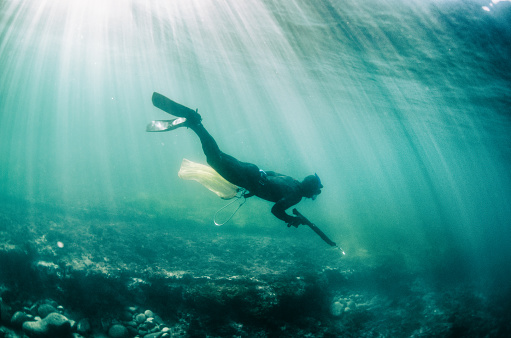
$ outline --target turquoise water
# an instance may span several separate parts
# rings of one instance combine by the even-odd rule
[[[347,251],[347,260],[378,262],[390,256],[402,259],[411,271],[433,268],[440,278],[461,277],[480,283],[484,289],[504,287],[510,271],[511,240],[511,71],[511,6],[510,2],[429,0],[423,1],[275,1],[265,0],[243,1],[184,0],[168,1],[27,1],[3,0],[0,4],[0,189],[4,200],[24,204],[23,213],[34,212],[31,206],[42,204],[58,206],[67,212],[99,209],[114,216],[135,209],[142,214],[181,218],[212,226],[212,215],[226,203],[194,182],[182,181],[176,176],[183,158],[205,163],[199,141],[190,130],[181,129],[168,133],[145,133],[147,122],[170,117],[150,104],[153,90],[200,111],[205,125],[225,152],[265,169],[280,172],[300,179],[316,171],[326,187],[316,201],[303,201],[297,208]],[[270,214],[271,203],[250,199],[223,231],[254,232],[286,226]],[[315,236],[303,229],[302,236]]]

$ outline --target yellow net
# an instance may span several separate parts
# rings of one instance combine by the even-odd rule
[[[209,166],[193,162],[187,159],[183,159],[178,175],[181,179],[190,180],[195,180],[223,199],[230,199],[236,196],[239,189],[237,186],[232,184],[226,180],[212,168]]]

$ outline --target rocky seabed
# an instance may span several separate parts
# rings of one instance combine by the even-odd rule
[[[17,309],[3,302],[1,304],[1,317],[0,338],[78,338],[82,337],[103,338],[159,338],[187,336],[187,324],[185,320],[171,326],[166,324],[158,315],[147,309],[145,310],[135,306],[125,308],[118,315],[118,319],[111,319],[91,320],[87,318],[81,318],[68,311],[62,306],[51,300],[44,300],[27,305]]]

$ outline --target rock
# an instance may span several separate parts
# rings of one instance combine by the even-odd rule
[[[127,321],[129,322],[125,322],[124,324],[131,327],[137,327],[138,324],[134,321]]]
[[[34,304],[29,308],[28,312],[33,315],[36,316],[38,315],[37,310],[38,304]]]
[[[128,326],[127,329],[130,336],[133,337],[138,335],[138,331],[136,327]]]
[[[56,312],[57,312],[57,309],[51,305],[49,304],[43,304],[39,306],[37,311],[39,316],[44,319],[45,317],[51,313]]]
[[[340,302],[334,302],[332,305],[331,310],[331,314],[336,317],[340,316],[344,311],[344,305]]]
[[[139,324],[141,324],[145,322],[146,320],[146,316],[143,314],[142,313],[138,314],[135,318],[135,321]]]
[[[160,338],[163,334],[163,332],[157,332],[155,333],[150,333],[143,336],[145,338]]]
[[[119,324],[115,324],[110,328],[108,332],[108,336],[112,338],[126,338],[128,335],[128,330],[123,325]]]
[[[121,321],[127,322],[131,321],[133,317],[132,313],[126,310],[124,311],[122,311],[121,316]]]
[[[139,329],[148,331],[155,327],[156,325],[157,324],[147,321],[146,322],[140,325],[139,328]]]
[[[0,301],[0,322],[7,323],[8,323],[12,316],[11,308],[7,305]]]
[[[154,315],[154,320],[157,324],[162,325],[160,324],[164,324],[164,322],[162,318],[157,315]]]
[[[45,324],[42,320],[37,320],[39,321],[28,321],[23,323],[22,328],[25,333],[30,337],[42,338],[47,337],[49,335],[47,326]]]
[[[91,331],[91,327],[89,319],[85,318],[78,321],[77,328],[77,332],[82,335],[85,335]]]
[[[61,314],[57,313],[51,313],[43,320],[49,329],[49,331],[53,337],[67,337],[71,332],[71,323],[66,317]]]
[[[50,328],[52,332],[69,332],[71,329],[71,324],[69,320],[65,316],[60,314],[61,313],[54,312],[52,313],[51,313],[47,316],[43,320]]]
[[[146,310],[144,313],[144,315],[148,318],[152,318],[154,317],[154,313],[150,310]]]
[[[36,321],[27,321],[23,323],[22,328],[25,333],[30,337],[39,338],[51,338],[68,337],[71,333],[71,328],[70,321],[64,316],[58,313],[54,312],[47,315],[44,319]]]
[[[27,313],[20,311],[18,311],[12,316],[11,321],[11,325],[15,328],[19,329],[22,327],[23,323],[27,321],[32,320],[33,317],[31,315],[25,314]]]

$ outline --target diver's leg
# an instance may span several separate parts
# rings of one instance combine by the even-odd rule
[[[218,173],[228,181],[236,185],[251,191],[255,190],[259,181],[259,168],[254,164],[242,162],[233,157],[222,152],[213,138],[200,122],[197,124],[189,125],[190,128],[196,133],[200,140],[209,165],[215,169]]]
[[[215,163],[219,161],[222,153],[219,148],[215,140],[204,127],[201,123],[194,125],[190,125],[190,128],[196,133],[199,138],[201,142],[204,153],[206,155],[208,163],[213,166],[210,162]]]

